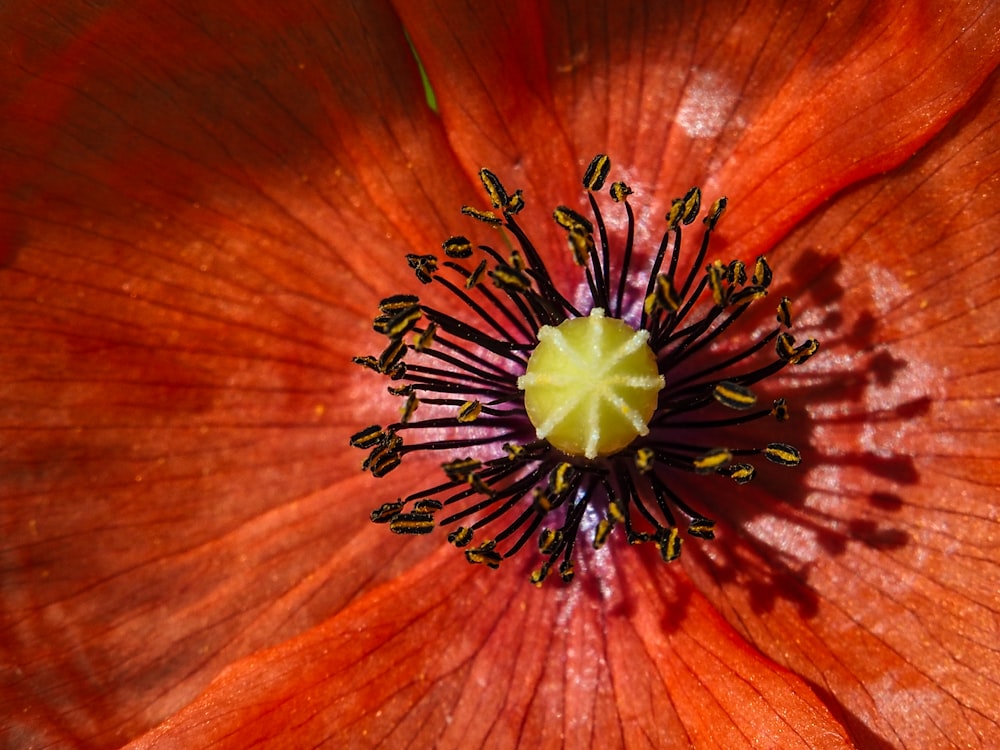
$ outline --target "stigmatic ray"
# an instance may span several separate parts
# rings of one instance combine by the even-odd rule
[[[607,193],[626,212],[626,239],[616,264],[596,196],[602,191],[611,167],[607,156],[597,155],[582,178],[594,220],[562,205],[553,212],[589,290],[582,304],[567,297],[516,218],[526,206],[521,190],[509,193],[492,171],[479,172],[493,210],[463,207],[461,213],[504,232],[508,253],[455,236],[443,241],[443,254],[410,254],[406,259],[421,284],[438,285],[454,301],[446,312],[405,291],[382,300],[373,328],[388,340],[380,354],[355,357],[355,362],[390,379],[389,392],[402,400],[399,418],[393,424],[366,426],[351,437],[351,445],[368,452],[361,468],[380,478],[398,467],[408,453],[437,452],[443,456],[441,482],[380,505],[370,518],[398,534],[424,534],[442,526],[469,562],[495,568],[533,542],[542,562],[530,577],[538,585],[555,569],[566,583],[574,577],[574,552],[585,517],[591,517],[589,543],[598,550],[619,525],[630,544],[652,543],[667,563],[679,557],[683,535],[712,540],[715,522],[698,511],[674,489],[681,472],[705,476],[704,481],[750,482],[756,475],[755,456],[787,468],[800,464],[799,450],[781,441],[747,447],[718,443],[740,425],[765,418],[785,423],[790,412],[783,398],[761,406],[752,386],[789,365],[801,365],[819,350],[816,339],[794,342],[790,300],[780,299],[774,329],[735,351],[720,345],[747,309],[767,297],[772,275],[764,256],[748,268],[740,260],[706,262],[711,237],[726,209],[726,198],[717,199],[704,214],[702,238],[690,272],[679,274],[683,234],[702,211],[698,187],[672,202],[661,242],[646,269],[635,268],[632,190],[622,182],[613,182]]]

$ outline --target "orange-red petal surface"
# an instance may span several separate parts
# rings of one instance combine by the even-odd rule
[[[967,111],[902,168],[844,193],[783,242],[776,257],[800,253],[796,275],[805,281],[804,318],[819,334],[826,348],[803,375],[789,376],[789,401],[803,405],[809,414],[805,485],[784,503],[779,493],[762,493],[729,517],[742,542],[699,547],[688,558],[694,578],[724,614],[775,659],[805,677],[845,713],[848,728],[862,746],[943,747],[993,747],[1000,739],[1000,653],[997,648],[1000,606],[1000,516],[997,509],[1000,434],[996,419],[1000,365],[1000,285],[997,270],[1000,211],[991,197],[1000,185],[1000,101],[995,74]]]
[[[626,548],[605,588],[594,578],[580,586],[534,590],[515,567],[493,573],[467,565],[448,550],[342,612],[330,622],[297,639],[231,666],[192,706],[136,743],[135,748],[247,746],[293,737],[298,746],[325,743],[339,747],[651,747],[849,747],[840,728],[805,684],[788,672],[775,669],[742,642],[699,593],[648,556]]]
[[[397,15],[382,3],[319,3],[285,9],[264,1],[235,3],[6,3],[0,13],[0,331],[0,525],[0,698],[7,744],[115,746],[155,726],[139,745],[350,744],[501,746],[843,746],[845,728],[860,746],[992,745],[997,736],[996,451],[996,211],[998,113],[989,89],[962,110],[998,62],[997,7],[972,3],[891,7],[687,4],[662,13],[638,6],[475,8],[398,2],[397,9],[435,85],[443,117],[430,113]],[[580,586],[533,590],[514,566],[494,573],[466,565],[451,548],[426,557],[442,540],[401,541],[366,521],[371,506],[412,489],[432,467],[411,464],[375,485],[346,446],[348,434],[388,413],[350,357],[372,345],[369,316],[378,298],[414,284],[401,255],[432,250],[458,230],[457,206],[485,203],[472,175],[490,165],[544,217],[553,203],[578,200],[581,166],[596,151],[607,151],[647,201],[639,238],[650,238],[664,203],[696,181],[735,200],[718,245],[748,257],[772,245],[839,190],[886,169],[895,170],[835,196],[775,250],[798,298],[818,311],[802,320],[823,336],[825,365],[785,381],[811,417],[799,430],[811,469],[789,488],[770,478],[726,506],[716,543],[686,546],[684,567],[669,568],[615,542],[583,567]],[[907,163],[959,110],[963,116]]]
[[[441,0],[395,3],[432,78],[451,143],[469,171],[484,165],[512,165],[520,188],[547,207],[578,195],[578,177],[593,153],[609,153],[655,216],[692,185],[702,186],[709,201],[725,192],[732,201],[726,224],[735,253],[750,256],[770,246],[809,211],[845,185],[899,163],[936,132],[975,91],[1000,59],[1000,10],[994,3],[954,2],[911,4],[749,2],[736,6],[728,1],[671,3],[511,3],[486,6]],[[578,165],[567,174],[552,170],[552,164]],[[638,236],[658,240],[658,230],[648,227]]]
[[[376,300],[413,278],[401,258],[413,245],[435,247],[470,188],[448,155],[438,121],[427,108],[413,60],[391,10],[376,5],[281,8],[270,3],[180,5],[148,2],[93,7],[77,3],[6,3],[0,14],[3,101],[0,302],[0,471],[4,730],[16,746],[69,742],[113,746],[183,706],[228,662],[321,621],[377,581],[403,568],[426,547],[388,538],[366,520],[374,500],[346,438],[377,411],[349,359],[364,346]],[[383,492],[398,492],[402,476],[382,484]]]

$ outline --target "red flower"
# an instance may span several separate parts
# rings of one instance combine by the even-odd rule
[[[325,3],[287,9],[248,3],[6,3],[1,11],[0,354],[0,636],[4,743],[12,746],[245,745],[528,746],[992,746],[1000,742],[997,569],[997,282],[1000,15],[992,3],[941,3],[939,8],[700,4],[569,8],[440,6]],[[530,587],[516,564],[495,572],[467,565],[439,535],[401,540],[367,521],[372,506],[421,482],[433,466],[415,462],[374,483],[345,444],[373,410],[371,378],[348,361],[371,346],[370,317],[379,299],[414,285],[402,257],[466,229],[457,207],[483,204],[474,174],[484,164],[524,191],[538,219],[533,235],[564,276],[571,265],[546,211],[580,196],[580,172],[595,152],[607,152],[635,190],[641,246],[657,241],[668,200],[695,184],[731,203],[712,250],[747,259],[765,250],[825,348],[809,369],[784,378],[784,393],[808,415],[797,427],[805,459],[792,488],[766,479],[717,500],[718,539],[687,545],[681,561],[668,566],[647,550],[609,542],[607,564],[591,564],[572,586]],[[427,108],[404,27],[433,81],[441,117]]]

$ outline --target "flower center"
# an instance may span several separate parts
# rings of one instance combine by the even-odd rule
[[[538,333],[539,342],[529,359],[525,374],[517,379],[518,388],[524,391],[525,410],[539,437],[570,456],[584,456],[589,459],[618,452],[638,437],[649,434],[648,423],[655,410],[658,392],[664,387],[664,379],[658,372],[657,359],[648,344],[649,331],[636,331],[620,320],[605,318],[603,308],[594,308],[589,317],[569,319],[557,326],[543,326]]]
[[[796,448],[783,442],[756,443],[737,428],[768,417],[783,424],[791,413],[783,398],[761,405],[752,387],[785,367],[802,365],[820,349],[817,341],[794,342],[790,301],[782,297],[777,306],[777,326],[748,343],[721,342],[751,307],[768,296],[772,273],[763,255],[750,268],[740,259],[708,261],[709,241],[728,205],[724,197],[713,202],[705,215],[699,248],[685,272],[681,270],[682,235],[701,213],[701,191],[696,187],[672,201],[659,247],[645,255],[646,268],[637,268],[633,256],[635,223],[628,184],[613,182],[607,196],[626,214],[625,238],[616,257],[597,199],[611,167],[607,156],[597,155],[582,177],[593,221],[567,206],[557,206],[552,213],[586,282],[589,299],[578,309],[563,292],[517,217],[527,205],[520,190],[510,193],[487,168],[479,175],[494,211],[463,206],[462,213],[503,233],[507,254],[459,235],[443,241],[444,260],[433,254],[409,254],[406,259],[421,285],[436,285],[451,301],[446,310],[412,293],[399,293],[381,300],[373,328],[389,340],[380,354],[355,357],[353,361],[390,379],[389,393],[404,399],[397,419],[387,425],[370,424],[351,436],[351,446],[368,451],[361,468],[379,478],[398,468],[407,453],[440,452],[442,480],[380,505],[370,517],[397,534],[427,534],[442,526],[469,562],[495,568],[536,540],[542,563],[530,576],[537,586],[556,570],[565,583],[573,579],[576,544],[583,525],[593,528],[592,548],[600,550],[619,526],[629,544],[653,543],[666,563],[679,557],[683,535],[713,540],[716,526],[707,513],[716,505],[717,489],[682,498],[676,480],[683,472],[744,485],[756,477],[755,456],[781,467],[796,467],[802,458]]]

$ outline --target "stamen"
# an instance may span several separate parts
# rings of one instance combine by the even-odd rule
[[[612,169],[607,155],[596,155],[581,179],[592,219],[567,206],[557,206],[551,216],[566,233],[567,247],[586,284],[581,313],[549,272],[537,247],[514,218],[526,205],[521,190],[509,191],[494,172],[484,168],[479,173],[490,208],[462,207],[462,214],[503,232],[504,253],[456,234],[443,241],[444,263],[432,254],[412,253],[405,258],[422,285],[436,284],[456,303],[446,309],[431,306],[407,291],[382,299],[372,329],[387,339],[377,354],[354,357],[355,363],[400,383],[387,390],[403,400],[396,423],[366,426],[350,437],[350,445],[368,452],[361,468],[380,478],[399,467],[407,453],[441,453],[444,481],[374,508],[370,518],[398,535],[429,534],[441,525],[469,562],[493,569],[524,550],[536,548],[543,560],[529,578],[539,586],[556,569],[564,583],[574,579],[576,541],[588,508],[597,515],[590,547],[601,551],[621,526],[628,544],[652,543],[665,563],[679,558],[683,535],[709,541],[719,533],[710,512],[716,495],[711,490],[689,502],[673,489],[678,471],[696,475],[704,482],[731,480],[737,486],[753,481],[758,469],[746,459],[757,455],[774,467],[796,467],[803,459],[798,449],[783,442],[740,446],[738,428],[744,424],[772,417],[776,426],[788,421],[791,410],[783,398],[761,407],[753,386],[788,365],[801,366],[820,350],[817,340],[797,342],[790,332],[793,311],[788,297],[778,301],[775,328],[738,348],[721,344],[772,285],[772,271],[763,256],[756,259],[751,272],[741,259],[707,261],[711,237],[728,207],[724,196],[710,204],[690,271],[678,278],[684,233],[701,213],[702,193],[696,186],[671,203],[662,238],[644,269],[636,266],[633,190],[619,181],[607,190],[612,205],[625,210],[625,235],[616,257],[599,198]],[[629,281],[641,276],[642,296],[629,294]]]
[[[752,408],[756,403],[756,396],[748,389],[736,383],[729,381],[724,381],[716,384],[713,390],[713,395],[718,402],[727,407],[738,410],[744,410]]]

